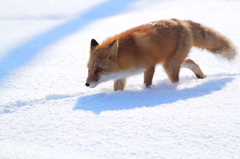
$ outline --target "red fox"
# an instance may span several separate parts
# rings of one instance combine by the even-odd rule
[[[155,66],[161,63],[172,83],[179,81],[179,72],[181,67],[187,68],[193,71],[197,78],[204,78],[206,77],[197,64],[191,59],[186,59],[191,48],[193,46],[207,50],[217,55],[219,55],[229,60],[231,60],[235,58],[237,54],[236,48],[232,42],[224,36],[210,28],[204,26],[198,23],[188,20],[183,20],[172,19],[168,20],[164,20],[156,21],[133,28],[109,38],[104,41],[100,44],[94,39],[91,40],[90,47],[90,55],[87,67],[88,67],[88,75],[85,86],[93,88],[99,84],[110,80],[114,80],[114,90],[124,90],[127,77],[144,72],[144,82],[147,87],[151,86],[153,77],[155,70]]]

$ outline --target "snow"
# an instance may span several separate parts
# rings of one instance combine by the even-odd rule
[[[154,0],[122,1],[90,0],[86,1],[80,0],[34,0],[10,0],[0,2],[0,114],[0,158],[21,159],[48,158],[81,158],[85,159],[102,158],[106,159],[119,158],[208,158],[240,158],[240,59],[230,62],[215,56],[206,51],[193,48],[189,57],[199,64],[207,78],[198,80],[192,72],[186,69],[181,70],[179,83],[171,84],[161,66],[157,67],[152,88],[148,89],[144,88],[142,82],[142,75],[137,75],[129,78],[125,91],[113,92],[113,82],[102,83],[95,88],[86,88],[85,83],[87,75],[87,63],[89,52],[90,41],[93,37],[99,42],[115,34],[135,26],[157,20],[173,18],[192,20],[213,28],[229,38],[240,49],[240,21],[240,1],[216,0],[203,0],[199,1],[181,0],[162,1]]]

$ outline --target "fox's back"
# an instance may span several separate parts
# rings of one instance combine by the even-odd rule
[[[121,56],[129,56],[129,58],[137,58],[142,64],[150,61],[156,63],[156,64],[162,62],[176,50],[182,42],[186,42],[186,40],[190,40],[189,32],[186,26],[184,21],[174,20],[166,20],[156,21],[135,27],[126,31],[116,35],[108,39],[101,44],[105,47],[109,45],[113,40],[119,40],[119,50],[118,54],[121,60]]]

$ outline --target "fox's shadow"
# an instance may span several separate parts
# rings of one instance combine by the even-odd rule
[[[192,98],[203,96],[222,89],[225,85],[234,79],[230,77],[223,78],[214,80],[212,80],[192,88],[188,88],[180,90],[172,89],[168,90],[164,89],[155,90],[157,89],[149,89],[137,91],[128,91],[118,92],[104,93],[96,94],[88,96],[80,97],[77,102],[73,109],[78,110],[76,109],[91,111],[95,113],[95,114],[99,114],[104,111],[114,110],[118,110],[131,109],[139,107],[152,107],[157,105],[173,103],[179,100],[184,100]]]

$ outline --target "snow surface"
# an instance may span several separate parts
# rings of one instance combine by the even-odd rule
[[[182,0],[160,0],[119,1],[93,0],[84,1],[80,0],[9,0],[0,2],[0,119],[0,158],[7,159],[61,158],[84,159],[102,158],[106,159],[141,158],[210,158],[240,158],[240,62],[239,58],[230,63],[203,50],[193,48],[189,57],[198,63],[208,78],[201,80],[196,79],[192,72],[186,69],[181,69],[180,82],[176,84],[171,84],[162,68],[158,67],[153,81],[154,85],[151,89],[144,89],[142,75],[138,75],[128,79],[128,83],[125,91],[113,92],[113,82],[106,82],[93,89],[85,87],[87,72],[86,64],[88,59],[90,41],[93,37],[100,42],[106,38],[129,28],[156,20],[173,18],[193,20],[215,29],[230,38],[236,46],[240,49],[240,1],[217,0],[202,0],[198,1]]]

